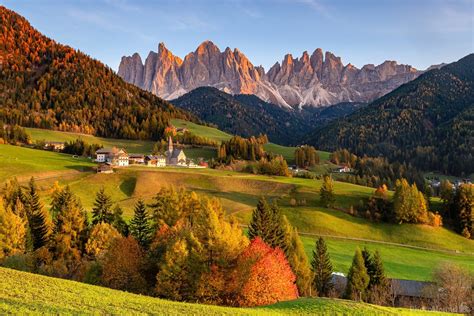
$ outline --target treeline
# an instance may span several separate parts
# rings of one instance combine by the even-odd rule
[[[281,156],[268,153],[264,150],[264,146],[268,141],[267,135],[260,135],[257,137],[244,138],[239,136],[233,136],[230,140],[222,142],[218,150],[218,156],[217,161],[211,163],[211,167],[221,169],[230,169],[234,171],[248,172],[255,174],[261,174],[281,176],[290,176],[290,174],[286,160]]]
[[[2,105],[0,109],[0,120],[8,124],[83,133],[112,138],[139,139],[158,139],[162,138],[165,127],[169,125],[170,118],[195,119],[189,114],[175,108],[167,102],[145,91],[126,83],[115,74],[113,70],[86,55],[67,46],[61,45],[39,33],[22,17],[4,7],[0,7],[2,25],[0,51],[3,57],[0,69],[0,91],[2,91]]]
[[[16,125],[6,125],[0,120],[0,144],[11,144],[15,145],[20,144],[27,144],[31,143],[31,139],[29,134],[27,133],[25,129],[20,126]]]
[[[425,180],[422,173],[409,164],[394,162],[395,163],[390,163],[387,158],[379,157],[359,157],[345,149],[340,149],[330,154],[330,161],[338,165],[342,164],[346,165],[354,170],[353,174],[346,175],[341,180],[352,183],[376,188],[385,184],[391,189],[395,188],[395,183],[397,179],[405,178],[411,182],[415,182],[420,188],[424,187]]]
[[[219,148],[218,153],[218,161],[225,162],[229,163],[233,160],[245,160],[254,161],[259,160],[262,158],[267,158],[268,156],[265,151],[263,146],[268,143],[268,139],[266,135],[259,135],[258,137],[252,136],[249,138],[245,138],[238,136],[233,136],[230,140],[222,142]]]
[[[313,167],[318,164],[320,160],[319,155],[316,150],[313,146],[304,145],[297,148],[294,153],[296,165],[301,168],[309,168]]]
[[[443,218],[459,233],[466,238],[474,239],[474,208],[473,185],[469,184],[462,184],[456,187],[447,180],[443,180],[440,185],[440,197],[443,203],[442,210]]]

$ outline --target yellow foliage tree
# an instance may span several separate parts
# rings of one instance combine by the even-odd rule
[[[25,251],[26,231],[25,226],[25,222],[17,215],[3,206],[3,201],[0,197],[0,260],[6,257],[17,253],[21,253]]]
[[[86,253],[91,256],[95,257],[100,256],[103,252],[107,250],[115,239],[121,237],[120,233],[111,225],[102,221],[101,223],[95,225],[91,232],[88,240],[85,247]]]

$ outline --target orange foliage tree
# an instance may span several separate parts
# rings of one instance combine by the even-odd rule
[[[256,237],[250,244],[241,254],[237,260],[237,264],[232,279],[230,287],[235,291],[235,302],[240,306],[253,306],[273,304],[280,301],[296,299],[298,296],[298,291],[295,282],[296,278],[282,250],[278,248],[274,249],[265,244],[260,237]]]
[[[126,238],[118,238],[113,241],[110,247],[101,260],[102,267],[103,269],[102,280],[103,285],[111,288],[141,293],[145,292],[146,283],[141,273],[143,262],[143,254],[138,242],[132,237],[130,236]]]

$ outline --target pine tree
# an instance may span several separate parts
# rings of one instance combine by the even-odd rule
[[[130,233],[137,241],[143,249],[147,249],[151,240],[152,229],[150,224],[149,219],[144,201],[140,199],[136,203],[134,211],[134,216],[130,223]]]
[[[323,183],[320,190],[320,200],[322,205],[329,208],[334,206],[335,200],[333,185],[331,177],[329,175],[325,175],[323,178]]]
[[[104,222],[109,224],[113,222],[114,216],[112,210],[112,202],[110,196],[106,195],[104,187],[102,187],[96,195],[96,198],[92,212],[93,213],[92,220],[92,224],[95,225],[101,222]]]
[[[474,234],[474,211],[473,213],[474,205],[474,201],[473,196],[472,189],[471,185],[464,184],[459,186],[454,195],[453,201],[453,205],[454,217],[456,220],[457,228],[456,226],[457,231],[467,238],[472,238]]]
[[[28,191],[25,208],[28,219],[29,226],[29,230],[31,234],[33,250],[40,248],[45,245],[48,241],[50,233],[50,223],[47,212],[44,210],[39,198],[36,187],[33,177],[32,176],[29,182]]]
[[[114,219],[111,225],[115,228],[120,232],[120,234],[126,237],[129,235],[129,227],[126,221],[124,220],[123,215],[123,211],[118,204],[114,207],[113,213],[114,217]]]
[[[367,274],[367,270],[365,266],[364,259],[361,252],[358,247],[355,252],[351,266],[347,276],[347,282],[345,296],[350,299],[357,300],[363,300],[364,295],[369,283],[369,275]]]
[[[264,197],[261,197],[255,210],[253,211],[248,233],[250,239],[252,240],[258,236],[268,245],[273,248],[278,247],[282,249],[286,253],[288,246],[286,240],[283,219],[281,211],[275,201],[271,206],[270,206]]]
[[[333,269],[324,239],[321,236],[317,241],[315,246],[315,250],[313,250],[313,258],[311,264],[314,275],[313,281],[312,283],[314,288],[319,296],[328,296],[333,287],[332,278]]]
[[[85,214],[78,198],[73,194],[67,185],[58,195],[57,201],[63,201],[56,218],[55,223],[54,235],[50,244],[50,249],[53,254],[54,258],[62,269],[58,269],[57,274],[63,277],[71,277],[80,265],[80,261],[85,247],[85,234],[87,230]]]

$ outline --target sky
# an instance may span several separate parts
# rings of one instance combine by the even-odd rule
[[[351,63],[359,68],[366,64],[379,64],[386,60],[394,60],[421,69],[444,62],[453,62],[474,51],[474,0],[219,0],[135,0],[0,0],[1,4],[27,18],[36,29],[59,42],[71,46],[84,52],[117,70],[122,56],[138,52],[144,61],[150,50],[157,51],[158,43],[163,41],[167,48],[182,58],[205,40],[211,40],[223,51],[226,47],[237,48],[247,56],[254,65],[263,65],[266,70],[289,53],[298,58],[305,50],[311,54],[317,47],[341,57],[344,64]]]

